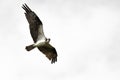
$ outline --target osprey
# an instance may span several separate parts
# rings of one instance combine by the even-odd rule
[[[25,4],[23,4],[22,7],[25,11],[25,15],[27,20],[29,24],[30,33],[34,42],[35,43],[28,46],[26,46],[26,50],[29,51],[37,47],[43,54],[45,54],[48,59],[51,60],[51,63],[55,63],[57,60],[57,54],[56,49],[48,42],[50,42],[50,38],[46,38],[43,31],[43,25],[41,21],[38,16],[37,16],[35,12],[34,12]]]

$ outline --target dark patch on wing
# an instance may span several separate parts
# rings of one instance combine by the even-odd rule
[[[51,60],[51,63],[55,63],[57,60],[57,53],[55,48],[48,43],[45,44],[45,45],[38,47],[39,50],[44,54],[45,54],[48,59]]]
[[[30,30],[31,35],[35,43],[37,41],[38,35],[38,29],[40,26],[38,25],[42,25],[42,23],[38,16],[25,4],[23,4],[22,8],[26,11],[25,14],[27,20],[29,24]]]

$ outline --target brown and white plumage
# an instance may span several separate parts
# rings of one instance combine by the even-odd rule
[[[57,54],[56,50],[53,46],[49,44],[50,40],[51,39],[47,39],[44,34],[43,29],[43,25],[41,21],[37,15],[34,13],[36,12],[34,12],[25,4],[23,4],[22,7],[26,12],[25,13],[26,18],[29,24],[30,32],[34,42],[34,44],[27,46],[26,45],[26,50],[29,51],[37,47],[43,54],[45,54],[48,59],[51,60],[51,63],[55,63],[57,60]]]

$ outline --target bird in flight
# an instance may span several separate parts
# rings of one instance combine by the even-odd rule
[[[22,7],[25,11],[25,15],[27,20],[29,24],[30,33],[32,38],[34,42],[34,43],[28,46],[27,45],[25,49],[28,51],[32,51],[31,50],[37,47],[39,51],[40,50],[43,54],[45,54],[47,58],[52,62],[50,63],[55,63],[57,60],[57,54],[56,50],[50,43],[50,38],[46,38],[44,33],[43,30],[43,24],[39,18],[34,11],[31,10],[27,5],[28,4],[23,4]]]

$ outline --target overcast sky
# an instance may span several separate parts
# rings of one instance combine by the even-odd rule
[[[0,38],[0,80],[120,80],[120,0],[10,0],[12,1],[6,0],[0,0]],[[55,64],[51,64],[51,63],[37,48],[29,52],[25,51],[25,46],[33,43],[32,39],[29,32],[28,22],[27,21],[24,14],[24,10],[21,7],[25,2],[39,17],[42,21],[44,25],[44,32],[47,37],[51,39],[51,43],[56,49],[58,53],[58,60]]]

